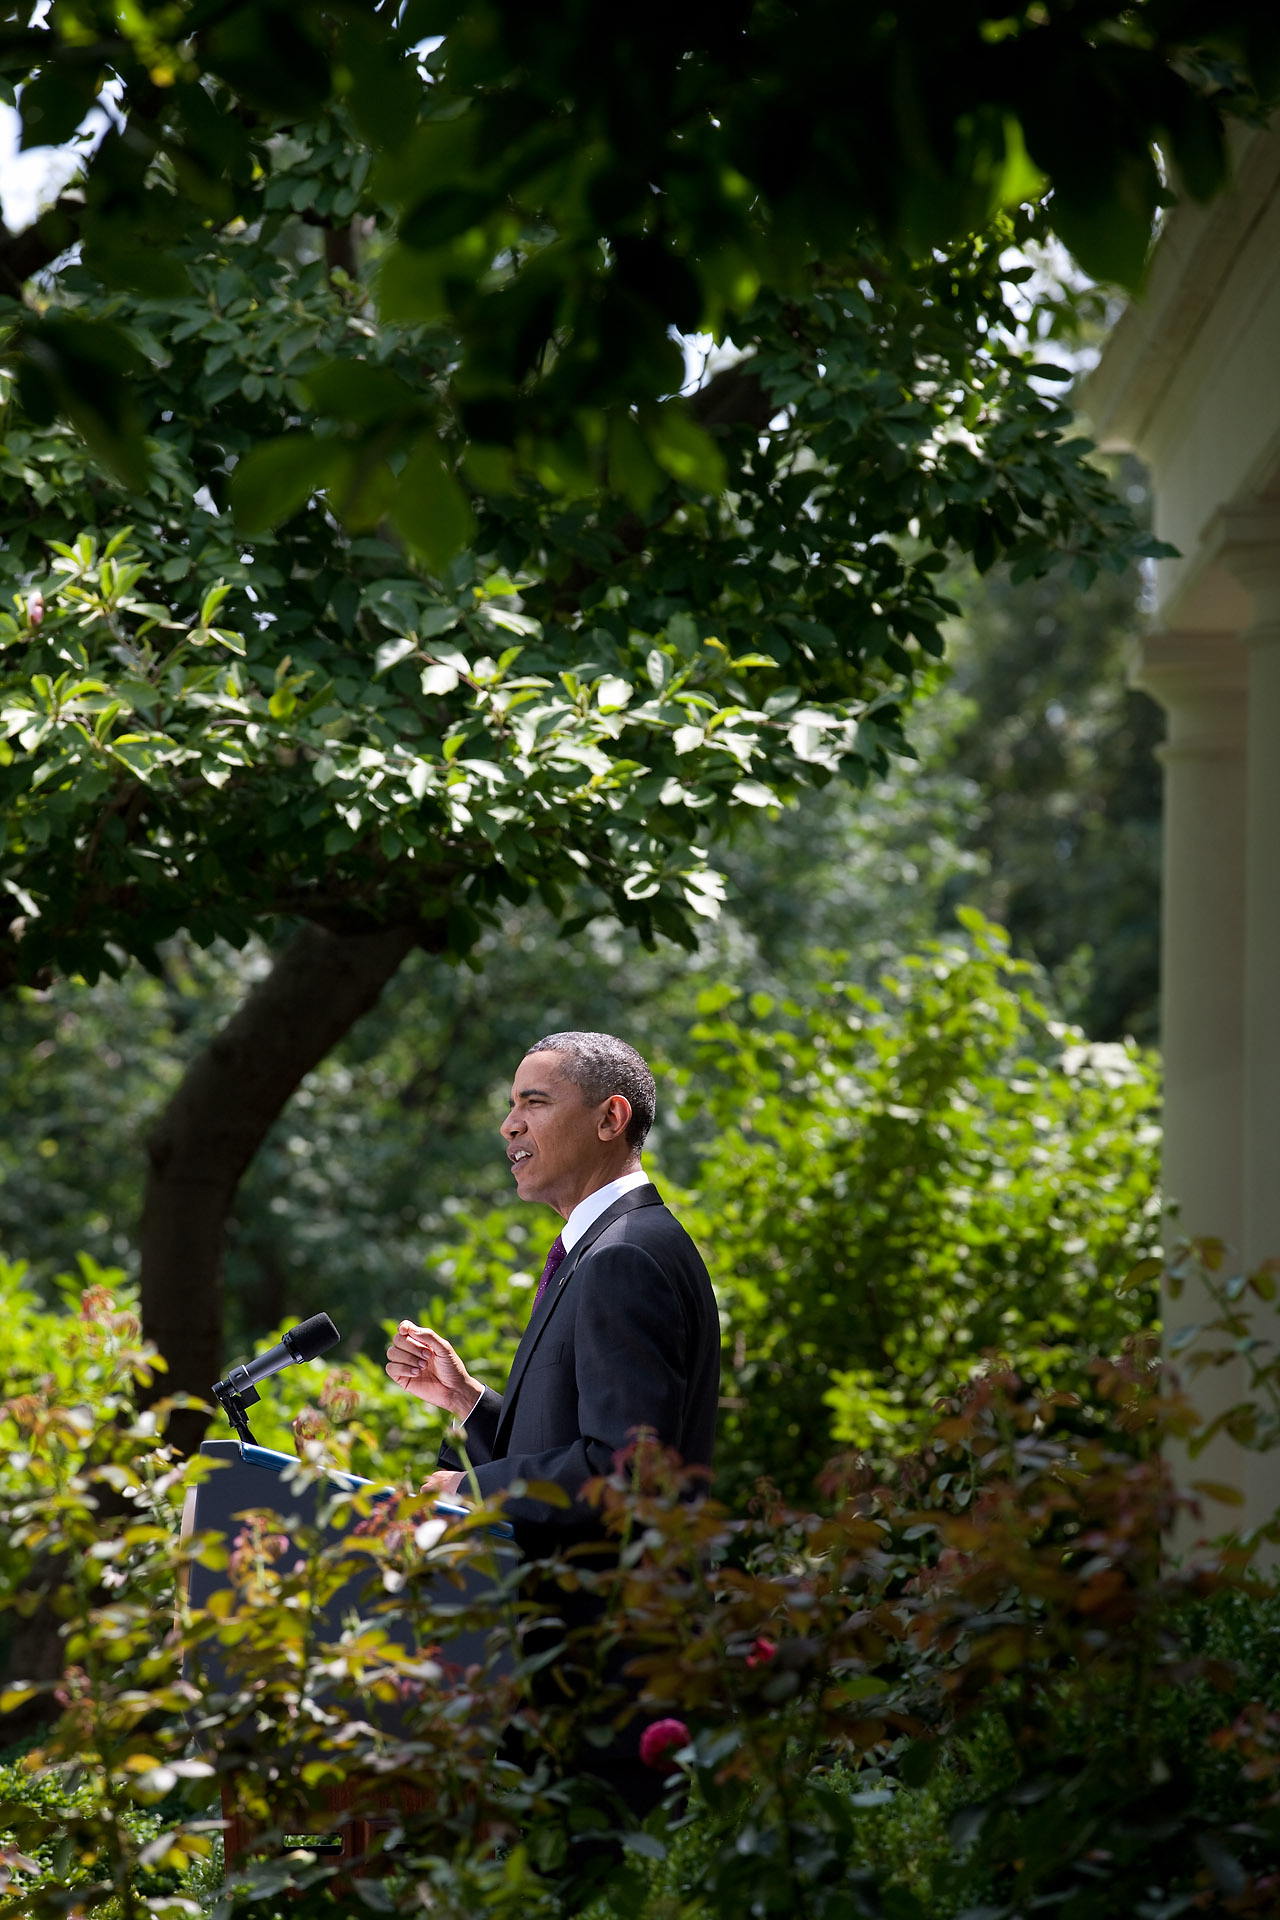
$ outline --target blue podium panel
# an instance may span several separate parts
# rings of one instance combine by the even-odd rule
[[[248,1512],[263,1512],[278,1519],[277,1531],[287,1536],[320,1528],[321,1506],[334,1489],[349,1492],[375,1483],[336,1471],[298,1486],[289,1475],[300,1466],[295,1457],[233,1439],[204,1441],[200,1457],[218,1464],[188,1495],[182,1533],[214,1531],[224,1536],[228,1549],[233,1549]],[[467,1612],[492,1593],[494,1580],[511,1570],[518,1557],[509,1526],[500,1522],[488,1531],[491,1553],[460,1567],[460,1584],[440,1576],[438,1598],[442,1617]],[[367,1577],[355,1572],[312,1620],[314,1638],[337,1643],[346,1620],[356,1614],[376,1624],[381,1618],[370,1602],[382,1591],[379,1566],[371,1560]],[[488,1634],[462,1627],[452,1636],[438,1629],[429,1657],[443,1666],[465,1667],[491,1657]],[[189,1678],[218,1691],[236,1683],[225,1650],[218,1639],[210,1639],[199,1650],[199,1672],[184,1670]],[[236,1590],[226,1569],[191,1565],[187,1599],[193,1609],[206,1610],[217,1592]],[[366,1701],[367,1711],[388,1734],[404,1731],[404,1708]],[[382,1615],[381,1622],[390,1639],[412,1657],[414,1652],[408,1620]],[[469,1510],[459,1502],[437,1501],[434,1512],[442,1519],[457,1518]],[[321,1529],[326,1544],[340,1544],[345,1530],[342,1515]],[[506,1669],[513,1655],[506,1649],[499,1664]],[[235,1606],[225,1619],[234,1624]]]

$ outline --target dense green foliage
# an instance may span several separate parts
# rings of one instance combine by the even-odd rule
[[[708,989],[681,1080],[688,1112],[711,1135],[699,1161],[694,1202],[728,1330],[722,1446],[737,1484],[767,1472],[800,1499],[837,1441],[876,1451],[927,1431],[937,1396],[955,1390],[987,1353],[1072,1386],[1088,1356],[1114,1351],[1142,1322],[1132,1303],[1115,1297],[1117,1281],[1159,1241],[1157,1084],[1153,1066],[1132,1047],[1090,1046],[1045,1013],[1029,966],[1010,959],[1000,933],[965,913],[973,945],[934,947],[889,969],[872,989],[842,982],[838,954],[821,996],[802,1005]]]
[[[901,705],[942,650],[940,572],[956,557],[1007,558],[1017,580],[1068,560],[1083,580],[1154,550],[1043,386],[1046,371],[1010,333],[1012,224],[909,270],[873,253],[814,275],[804,296],[759,299],[743,317],[738,358],[697,399],[716,447],[716,472],[653,470],[640,514],[609,486],[567,500],[534,481],[464,516],[471,546],[448,564],[429,527],[394,533],[377,473],[357,465],[348,480],[368,493],[358,509],[310,456],[300,487],[275,470],[264,482],[283,526],[245,546],[225,509],[262,437],[299,419],[321,423],[342,395],[371,421],[417,396],[457,439],[449,343],[439,330],[380,322],[359,285],[299,261],[299,222],[293,217],[187,248],[188,296],[176,302],[106,293],[80,263],[55,278],[52,308],[71,316],[111,315],[139,356],[132,387],[156,417],[153,470],[145,488],[123,489],[76,437],[9,397],[0,470],[0,573],[16,597],[0,623],[0,782],[9,919],[0,964],[9,981],[115,969],[183,928],[237,943],[284,913],[339,929],[405,923],[433,950],[468,951],[493,905],[539,892],[573,926],[602,909],[642,933],[689,940],[689,920],[716,907],[705,851],[741,814],[844,776],[863,783],[901,740]]]
[[[485,1513],[448,1528],[392,1483],[383,1499],[333,1490],[338,1536],[297,1531],[298,1554],[269,1517],[249,1517],[236,1539],[174,1540],[183,1477],[132,1400],[151,1363],[132,1315],[95,1283],[75,1312],[42,1316],[7,1273],[5,1301],[28,1326],[17,1392],[4,1404],[0,1496],[8,1531],[0,1600],[42,1591],[66,1623],[66,1667],[37,1747],[3,1770],[4,1915],[53,1920],[72,1899],[113,1919],[201,1910],[278,1916],[373,1911],[568,1916],[586,1907],[613,1920],[813,1914],[820,1920],[1015,1920],[1050,1906],[1112,1920],[1150,1911],[1265,1914],[1275,1891],[1277,1599],[1236,1550],[1203,1551],[1182,1570],[1164,1564],[1159,1541],[1179,1499],[1159,1464],[1159,1438],[1195,1420],[1140,1346],[1092,1367],[1083,1394],[1041,1391],[997,1368],[942,1405],[934,1432],[885,1479],[848,1459],[829,1470],[820,1512],[787,1509],[765,1488],[750,1518],[733,1519],[643,1447],[597,1490],[607,1522],[632,1543],[612,1574],[545,1562],[543,1580],[595,1584],[604,1609],[569,1635],[557,1669],[578,1691],[564,1707],[535,1686],[534,1605],[489,1563],[493,1595],[460,1596],[452,1576],[486,1566]],[[579,1851],[592,1793],[568,1756],[627,1709],[608,1664],[621,1635],[639,1656],[643,1719],[680,1717],[670,1799],[614,1856]],[[305,1471],[349,1461],[386,1430],[387,1395],[366,1402],[332,1379],[299,1444]],[[278,1832],[334,1828],[410,1789],[389,1853],[375,1839],[363,1882],[307,1852],[280,1859]],[[207,1795],[219,1775],[264,1832],[264,1859],[245,1864],[218,1904]],[[173,1577],[194,1558],[227,1576],[222,1598],[168,1630]],[[461,1672],[424,1654],[467,1623],[492,1633],[492,1657]],[[516,1711],[524,1733],[525,1771],[493,1767],[497,1731]],[[1224,1288],[1208,1270],[1225,1333],[1247,1325],[1249,1288]],[[375,1578],[336,1618],[326,1605],[357,1564]],[[10,1684],[0,1708],[19,1713],[55,1686]],[[1280,1362],[1259,1359],[1254,1386],[1274,1403]],[[374,1727],[397,1698],[398,1730]],[[345,1812],[324,1790],[346,1785]]]
[[[867,244],[925,257],[1051,185],[1053,226],[1095,276],[1138,281],[1163,190],[1156,143],[1193,197],[1210,196],[1226,178],[1225,114],[1252,107],[1280,80],[1280,38],[1269,10],[1248,2],[1022,0],[1007,14],[945,0],[905,0],[886,10],[722,0],[695,11],[665,7],[632,30],[612,10],[571,0],[532,12],[520,4],[353,4],[139,5],[123,13],[107,0],[18,0],[0,31],[0,74],[20,96],[26,144],[68,141],[104,85],[112,90],[114,123],[91,156],[82,198],[70,195],[4,250],[10,291],[78,241],[87,267],[110,285],[178,299],[190,288],[184,244],[206,227],[255,226],[287,208],[334,232],[359,217],[394,231],[380,295],[388,317],[445,320],[458,343],[458,382],[474,473],[501,487],[515,452],[525,470],[568,483],[603,469],[642,508],[655,471],[714,470],[715,444],[678,401],[680,359],[671,330],[734,331],[753,298],[803,295],[813,261],[839,261]],[[306,487],[324,479],[359,519],[373,479],[407,535],[426,521],[445,548],[467,538],[463,499],[440,451],[431,404],[348,382],[334,389],[332,414],[348,431],[264,447],[244,504],[250,522],[280,511],[258,491],[268,479]],[[11,314],[11,344],[29,406],[47,418],[61,410],[135,483],[145,470],[151,410],[129,384],[137,349],[107,314],[84,320],[29,309]]]

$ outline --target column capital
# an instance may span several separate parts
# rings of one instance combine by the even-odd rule
[[[1198,631],[1153,629],[1137,637],[1129,662],[1129,684],[1149,693],[1168,711],[1216,694],[1245,694],[1248,686],[1249,657],[1236,633],[1212,630]]]
[[[1249,653],[1235,634],[1215,631],[1155,631],[1143,635],[1137,642],[1130,667],[1130,683],[1151,694],[1168,716],[1168,738],[1159,752],[1163,761],[1187,755],[1243,758],[1246,743]]]
[[[1240,582],[1253,599],[1254,621],[1244,637],[1272,641],[1280,636],[1280,507],[1273,503],[1256,502],[1221,508],[1214,516],[1206,532],[1205,546]]]

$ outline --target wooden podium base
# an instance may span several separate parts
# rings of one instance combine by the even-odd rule
[[[355,1783],[320,1789],[320,1806],[313,1815],[316,1834],[341,1833],[341,1845],[334,1858],[357,1859],[366,1853],[376,1832],[397,1824],[401,1816],[425,1811],[430,1802],[424,1793],[410,1788],[399,1789],[394,1797],[368,1799]],[[224,1839],[225,1871],[230,1873],[257,1848],[261,1829],[238,1808],[234,1778],[223,1777],[221,1787]],[[359,1800],[370,1810],[357,1819],[346,1818]],[[360,1877],[362,1870],[357,1867],[355,1875]]]
[[[295,1487],[292,1477],[299,1464],[293,1457],[231,1439],[205,1440],[199,1452],[218,1468],[188,1491],[183,1518],[183,1540],[194,1531],[236,1541],[248,1513],[266,1513],[287,1536],[300,1525],[317,1526],[321,1489],[313,1478]],[[337,1859],[352,1860],[367,1852],[377,1833],[431,1807],[431,1796],[409,1787],[388,1789],[384,1782],[367,1776],[319,1792],[319,1803],[283,1829],[286,1833],[342,1834],[341,1847],[322,1849]],[[226,1871],[231,1872],[250,1854],[261,1849],[263,1829],[237,1807],[236,1776],[228,1773],[221,1781]],[[220,1594],[223,1619],[232,1619],[238,1597],[230,1586],[225,1554],[219,1562],[196,1560],[191,1566],[185,1599],[195,1613],[207,1608]],[[204,1641],[197,1656],[184,1659],[184,1678],[217,1691],[236,1684],[234,1658],[214,1637]],[[446,1639],[438,1650],[441,1660],[460,1668],[489,1659],[488,1629],[468,1627]],[[336,1640],[342,1631],[342,1611],[358,1599],[369,1568],[329,1602],[316,1627],[318,1635]],[[451,1604],[486,1599],[495,1577],[495,1564],[466,1564],[461,1589],[451,1592]],[[516,1555],[510,1525],[495,1521],[486,1528],[494,1563],[510,1564]],[[466,1506],[436,1501],[433,1511],[444,1519],[466,1515]],[[336,1472],[328,1477],[347,1490],[371,1484]],[[354,1876],[380,1871],[377,1860],[351,1870]],[[404,1709],[387,1705],[393,1725]],[[341,1538],[335,1525],[328,1529],[328,1538]],[[501,1670],[510,1670],[510,1653],[501,1662]],[[277,1841],[272,1848],[277,1857],[284,1851]]]

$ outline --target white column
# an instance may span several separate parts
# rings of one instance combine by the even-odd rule
[[[1165,709],[1169,731],[1161,754],[1164,770],[1161,1023],[1165,1089],[1163,1179],[1166,1202],[1177,1210],[1167,1229],[1170,1245],[1185,1237],[1213,1237],[1228,1243],[1232,1272],[1241,1257],[1244,1237],[1245,995],[1245,853],[1248,656],[1233,634],[1155,632],[1144,639],[1135,678]],[[1173,1462],[1180,1481],[1218,1481],[1247,1493],[1250,1458],[1223,1436],[1192,1463],[1181,1455]],[[1206,1420],[1243,1396],[1243,1369],[1235,1366],[1202,1373],[1190,1388]],[[1166,1333],[1210,1317],[1211,1302],[1197,1288],[1163,1304]],[[1239,1524],[1240,1510],[1207,1500],[1201,1525],[1179,1529],[1179,1546]]]
[[[1229,634],[1156,634],[1146,637],[1135,681],[1165,709],[1168,732],[1160,755],[1164,768],[1161,1016],[1165,1087],[1165,1195],[1179,1207],[1178,1235],[1217,1236],[1241,1251],[1244,1218],[1243,1133],[1247,654]]]
[[[1255,621],[1244,636],[1250,655],[1246,1005],[1248,1060],[1246,1077],[1245,1250],[1251,1263],[1280,1253],[1280,544],[1271,552],[1265,576],[1260,566],[1240,567],[1254,598]]]
[[[1250,657],[1248,750],[1246,987],[1245,1194],[1244,1254],[1249,1267],[1280,1254],[1280,527],[1272,517],[1249,514],[1229,531],[1251,536],[1226,552],[1228,561],[1253,598],[1253,620],[1243,637]],[[1251,1455],[1246,1514],[1251,1525],[1270,1519],[1280,1504],[1280,1453]],[[1280,1341],[1280,1312],[1254,1301],[1254,1332]]]

